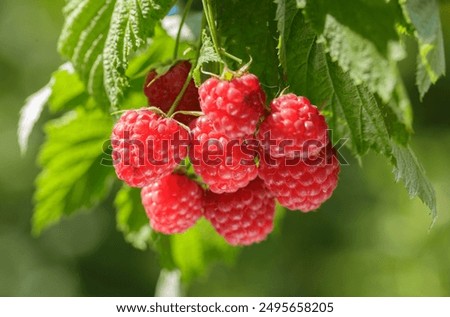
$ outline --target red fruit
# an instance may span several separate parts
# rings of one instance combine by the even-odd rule
[[[150,111],[143,108],[139,110],[129,110],[124,113],[114,127],[111,137],[112,153],[113,162],[117,176],[131,187],[142,187],[150,184],[156,180],[171,173],[173,170],[187,155],[189,143],[189,133],[174,120],[161,117]]]
[[[264,181],[267,187],[274,195],[278,200],[281,205],[293,210],[297,209],[306,212],[319,208],[321,204],[329,198],[332,194],[337,185],[340,166],[335,151],[329,146],[320,152],[318,156],[307,159],[297,158],[292,159],[280,158],[275,159],[266,157],[260,160],[259,171],[259,175]]]
[[[221,80],[213,77],[204,82],[199,88],[200,100],[200,105],[203,111],[210,119],[216,131],[225,134],[231,138],[240,138],[249,136],[254,134],[258,122],[264,111],[265,95],[260,86],[258,78],[252,74],[246,74],[241,77],[232,79],[231,81]]]
[[[168,112],[181,90],[191,69],[191,65],[189,61],[181,61],[173,66],[163,75],[157,78],[157,74],[155,70],[150,71],[147,76],[144,87],[144,93],[147,97],[149,105],[160,108],[164,113]],[[176,111],[200,111],[198,90],[193,80],[191,80],[186,90],[177,107]],[[196,117],[180,114],[178,114],[173,118],[184,124],[187,125]]]
[[[254,243],[263,241],[273,229],[273,222],[275,210],[275,202],[273,197],[267,190],[262,180],[257,178],[244,188],[240,189],[234,193],[223,194],[219,195],[211,192],[207,192],[205,202],[205,216],[211,223],[218,233],[231,245],[249,245]]]
[[[143,188],[141,192],[142,203],[150,220],[150,224],[154,230],[166,234],[182,233],[193,226],[202,215],[203,211],[203,189],[195,182],[183,175],[174,174],[170,174]]]
[[[193,145],[190,150],[190,159],[195,171],[209,187],[210,190],[216,193],[234,192],[241,188],[246,186],[249,182],[257,177],[258,171],[254,160],[257,153],[251,150],[243,140],[239,139],[231,139],[226,134],[217,132],[213,129],[212,124],[208,117],[202,116],[196,122],[195,128],[192,131]]]
[[[265,155],[269,154],[274,157],[308,157],[311,155],[317,155],[320,151],[328,142],[327,125],[324,118],[315,106],[311,104],[307,98],[303,97],[299,97],[293,94],[287,94],[273,100],[271,104],[271,114],[265,119],[261,125],[257,136],[262,145]]]

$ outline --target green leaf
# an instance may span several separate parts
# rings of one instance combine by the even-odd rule
[[[395,167],[393,171],[396,181],[402,180],[411,198],[418,196],[431,211],[432,221],[434,223],[437,216],[436,199],[433,187],[427,178],[424,169],[417,159],[411,148],[398,145],[394,143],[392,145],[394,159],[393,163]]]
[[[171,0],[161,0],[156,3],[151,0],[73,0],[68,2],[64,11],[66,19],[58,44],[59,53],[70,60],[81,77],[89,92],[100,104],[110,102],[115,109],[118,105],[125,89],[128,85],[128,79],[125,75],[128,64],[129,55],[145,44],[148,37],[152,36],[155,25],[160,19],[164,17],[175,1]]]
[[[232,263],[239,249],[233,247],[226,243],[224,239],[218,235],[209,223],[202,218],[196,225],[185,233],[171,236],[171,242],[172,256],[175,264],[182,274],[182,278],[185,282],[189,282],[195,277],[205,274],[205,272],[209,266],[216,261]]]
[[[396,86],[396,96],[393,100],[396,109],[404,109],[396,114],[391,105],[382,105],[365,85],[356,85],[350,76],[341,69],[325,52],[323,44],[317,42],[315,33],[305,21],[301,14],[297,14],[294,20],[287,48],[288,81],[292,90],[298,94],[306,95],[321,107],[329,114],[327,119],[330,127],[339,137],[348,137],[352,148],[357,155],[363,155],[369,148],[383,154],[394,164],[396,180],[403,180],[408,191],[411,196],[419,196],[430,209],[434,220],[436,213],[436,206],[433,188],[425,176],[422,168],[409,148],[395,143],[407,144],[409,136],[409,127],[403,122],[410,122],[407,116],[410,108],[403,86]],[[399,115],[406,116],[401,119]]]
[[[352,79],[334,62],[327,55],[322,44],[316,42],[317,35],[304,20],[302,14],[298,13],[294,19],[287,47],[287,73],[288,81],[291,90],[299,95],[305,95],[321,108],[332,115],[327,119],[331,129],[341,138],[350,138],[350,143],[355,153],[359,155],[365,154],[369,148],[388,155],[390,151],[390,143],[388,131],[384,123],[380,108],[375,98],[364,85],[356,85]]]
[[[287,68],[286,53],[286,41],[289,37],[289,34],[293,20],[297,12],[297,2],[294,0],[274,0],[277,5],[276,18],[279,35],[278,52],[280,63],[285,72]]]
[[[74,108],[87,102],[88,96],[86,93],[84,85],[70,63],[66,63],[57,71],[52,75],[51,86],[52,92],[48,102],[50,111],[54,113],[65,110],[66,111]]]
[[[324,0],[316,1],[308,1],[305,12],[315,31],[320,35],[319,39],[325,46],[333,61],[337,61],[340,67],[349,74],[356,84],[366,84],[372,93],[377,93],[385,103],[389,101],[397,83],[396,62],[404,58],[405,52],[399,41],[395,26],[403,20],[398,4],[394,1],[364,0],[346,1]]]
[[[278,39],[275,17],[276,7],[272,0],[248,0],[244,1],[224,0],[214,1],[216,12],[216,17],[218,29],[218,33],[222,38],[221,44],[227,52],[244,60],[253,59],[250,71],[259,77],[260,81],[268,94],[269,101],[278,91],[280,73],[278,68],[277,37]],[[231,66],[239,66],[235,64]]]
[[[398,143],[405,146],[408,144],[410,137],[413,132],[412,123],[413,113],[411,104],[405,87],[404,86],[403,82],[399,81],[396,87],[392,98],[386,106],[381,102],[380,102],[386,125],[392,138]]]
[[[438,1],[434,0],[401,0],[402,8],[407,20],[411,23],[415,30],[415,35],[419,44],[419,50],[416,82],[418,87],[421,98],[423,98],[428,89],[443,75],[445,75],[445,58],[442,29],[441,26]]]
[[[131,78],[134,79],[146,76],[150,68],[157,68],[163,65],[172,64],[173,53],[175,46],[175,40],[167,34],[167,32],[158,24],[155,29],[155,34],[149,41],[147,48],[143,51],[140,51],[130,60],[126,75]],[[182,42],[180,45],[180,49],[184,50],[188,48],[187,43]]]
[[[42,112],[46,104],[48,104],[50,111],[54,113],[63,110],[70,110],[79,105],[86,102],[88,97],[85,92],[83,84],[79,80],[70,63],[65,63],[58,68],[52,75],[50,82],[37,92],[29,96],[26,101],[20,112],[20,118],[18,128],[18,141],[22,155],[27,151],[28,140],[34,126],[39,119]]]
[[[73,213],[83,208],[90,208],[105,198],[109,191],[114,172],[111,166],[104,166],[100,164],[106,155],[103,151],[104,140],[109,140],[112,124],[111,118],[99,110],[90,113],[80,109],[68,113],[59,119],[49,122],[45,128],[47,139],[41,150],[39,157],[39,164],[43,168],[36,181],[36,191],[34,196],[35,204],[35,209],[33,217],[33,234],[40,234],[42,230],[55,223],[62,217]]]
[[[28,141],[32,131],[36,123],[39,119],[44,108],[49,99],[52,92],[51,87],[51,82],[50,82],[38,91],[31,95],[26,99],[25,105],[21,108],[20,112],[20,116],[17,133],[18,141],[21,153],[21,154],[25,154],[27,150],[28,146]]]
[[[205,30],[203,30],[202,37],[202,46],[200,50],[200,54],[198,59],[197,64],[193,72],[193,77],[196,84],[198,87],[201,83],[201,69],[203,65],[208,63],[213,62],[223,63],[222,59],[217,53],[214,48],[212,41],[207,34]]]
[[[142,250],[146,250],[151,240],[152,231],[150,226],[149,221],[141,201],[140,189],[129,187],[124,184],[117,194],[114,203],[117,213],[116,217],[117,227],[124,235],[126,241],[132,244],[136,248]]]

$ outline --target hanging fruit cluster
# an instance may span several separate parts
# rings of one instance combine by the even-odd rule
[[[182,233],[194,225],[199,218],[204,216],[227,242],[233,245],[247,245],[264,240],[272,230],[275,210],[275,199],[285,207],[306,212],[316,209],[330,197],[338,182],[339,162],[328,138],[327,125],[324,118],[317,109],[307,98],[289,94],[279,96],[270,103],[270,112],[266,106],[266,96],[256,76],[246,71],[233,73],[226,79],[211,77],[197,89],[190,77],[191,65],[188,61],[180,61],[165,73],[160,75],[151,70],[147,77],[144,90],[150,107],[124,112],[114,127],[111,138],[113,160],[117,176],[130,186],[142,188],[141,195],[143,203],[153,229],[164,234]]]

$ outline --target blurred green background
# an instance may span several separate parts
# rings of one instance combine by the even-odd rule
[[[437,193],[439,215],[436,225],[429,231],[431,221],[426,208],[418,199],[410,200],[402,185],[394,183],[390,168],[385,161],[374,155],[364,158],[362,168],[354,161],[342,168],[340,184],[333,197],[317,213],[305,214],[288,212],[278,231],[263,243],[244,249],[233,267],[216,264],[209,273],[194,282],[186,294],[192,296],[450,296],[450,170],[448,162],[450,155],[450,78],[441,79],[420,104],[414,84],[416,47],[409,45],[409,57],[400,65],[414,106],[416,134],[413,138],[412,146],[425,167]],[[160,268],[152,251],[138,251],[127,245],[115,227],[115,211],[104,205],[92,211],[80,213],[63,221],[36,239],[30,235],[31,225],[33,181],[38,172],[35,159],[39,146],[43,142],[42,123],[50,116],[45,112],[31,136],[29,151],[21,158],[16,136],[19,111],[26,97],[46,84],[51,74],[62,62],[56,52],[56,42],[63,22],[61,11],[64,0],[0,0],[0,143],[0,296],[153,296]],[[450,2],[441,1],[441,11],[448,63],[447,71],[450,75]]]

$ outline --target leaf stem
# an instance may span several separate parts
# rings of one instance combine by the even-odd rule
[[[173,54],[174,60],[176,60],[178,56],[178,52],[179,44],[181,36],[182,29],[186,19],[191,7],[193,0],[188,0],[185,6],[184,10],[180,23],[177,34],[176,39],[174,51],[174,56]]]

